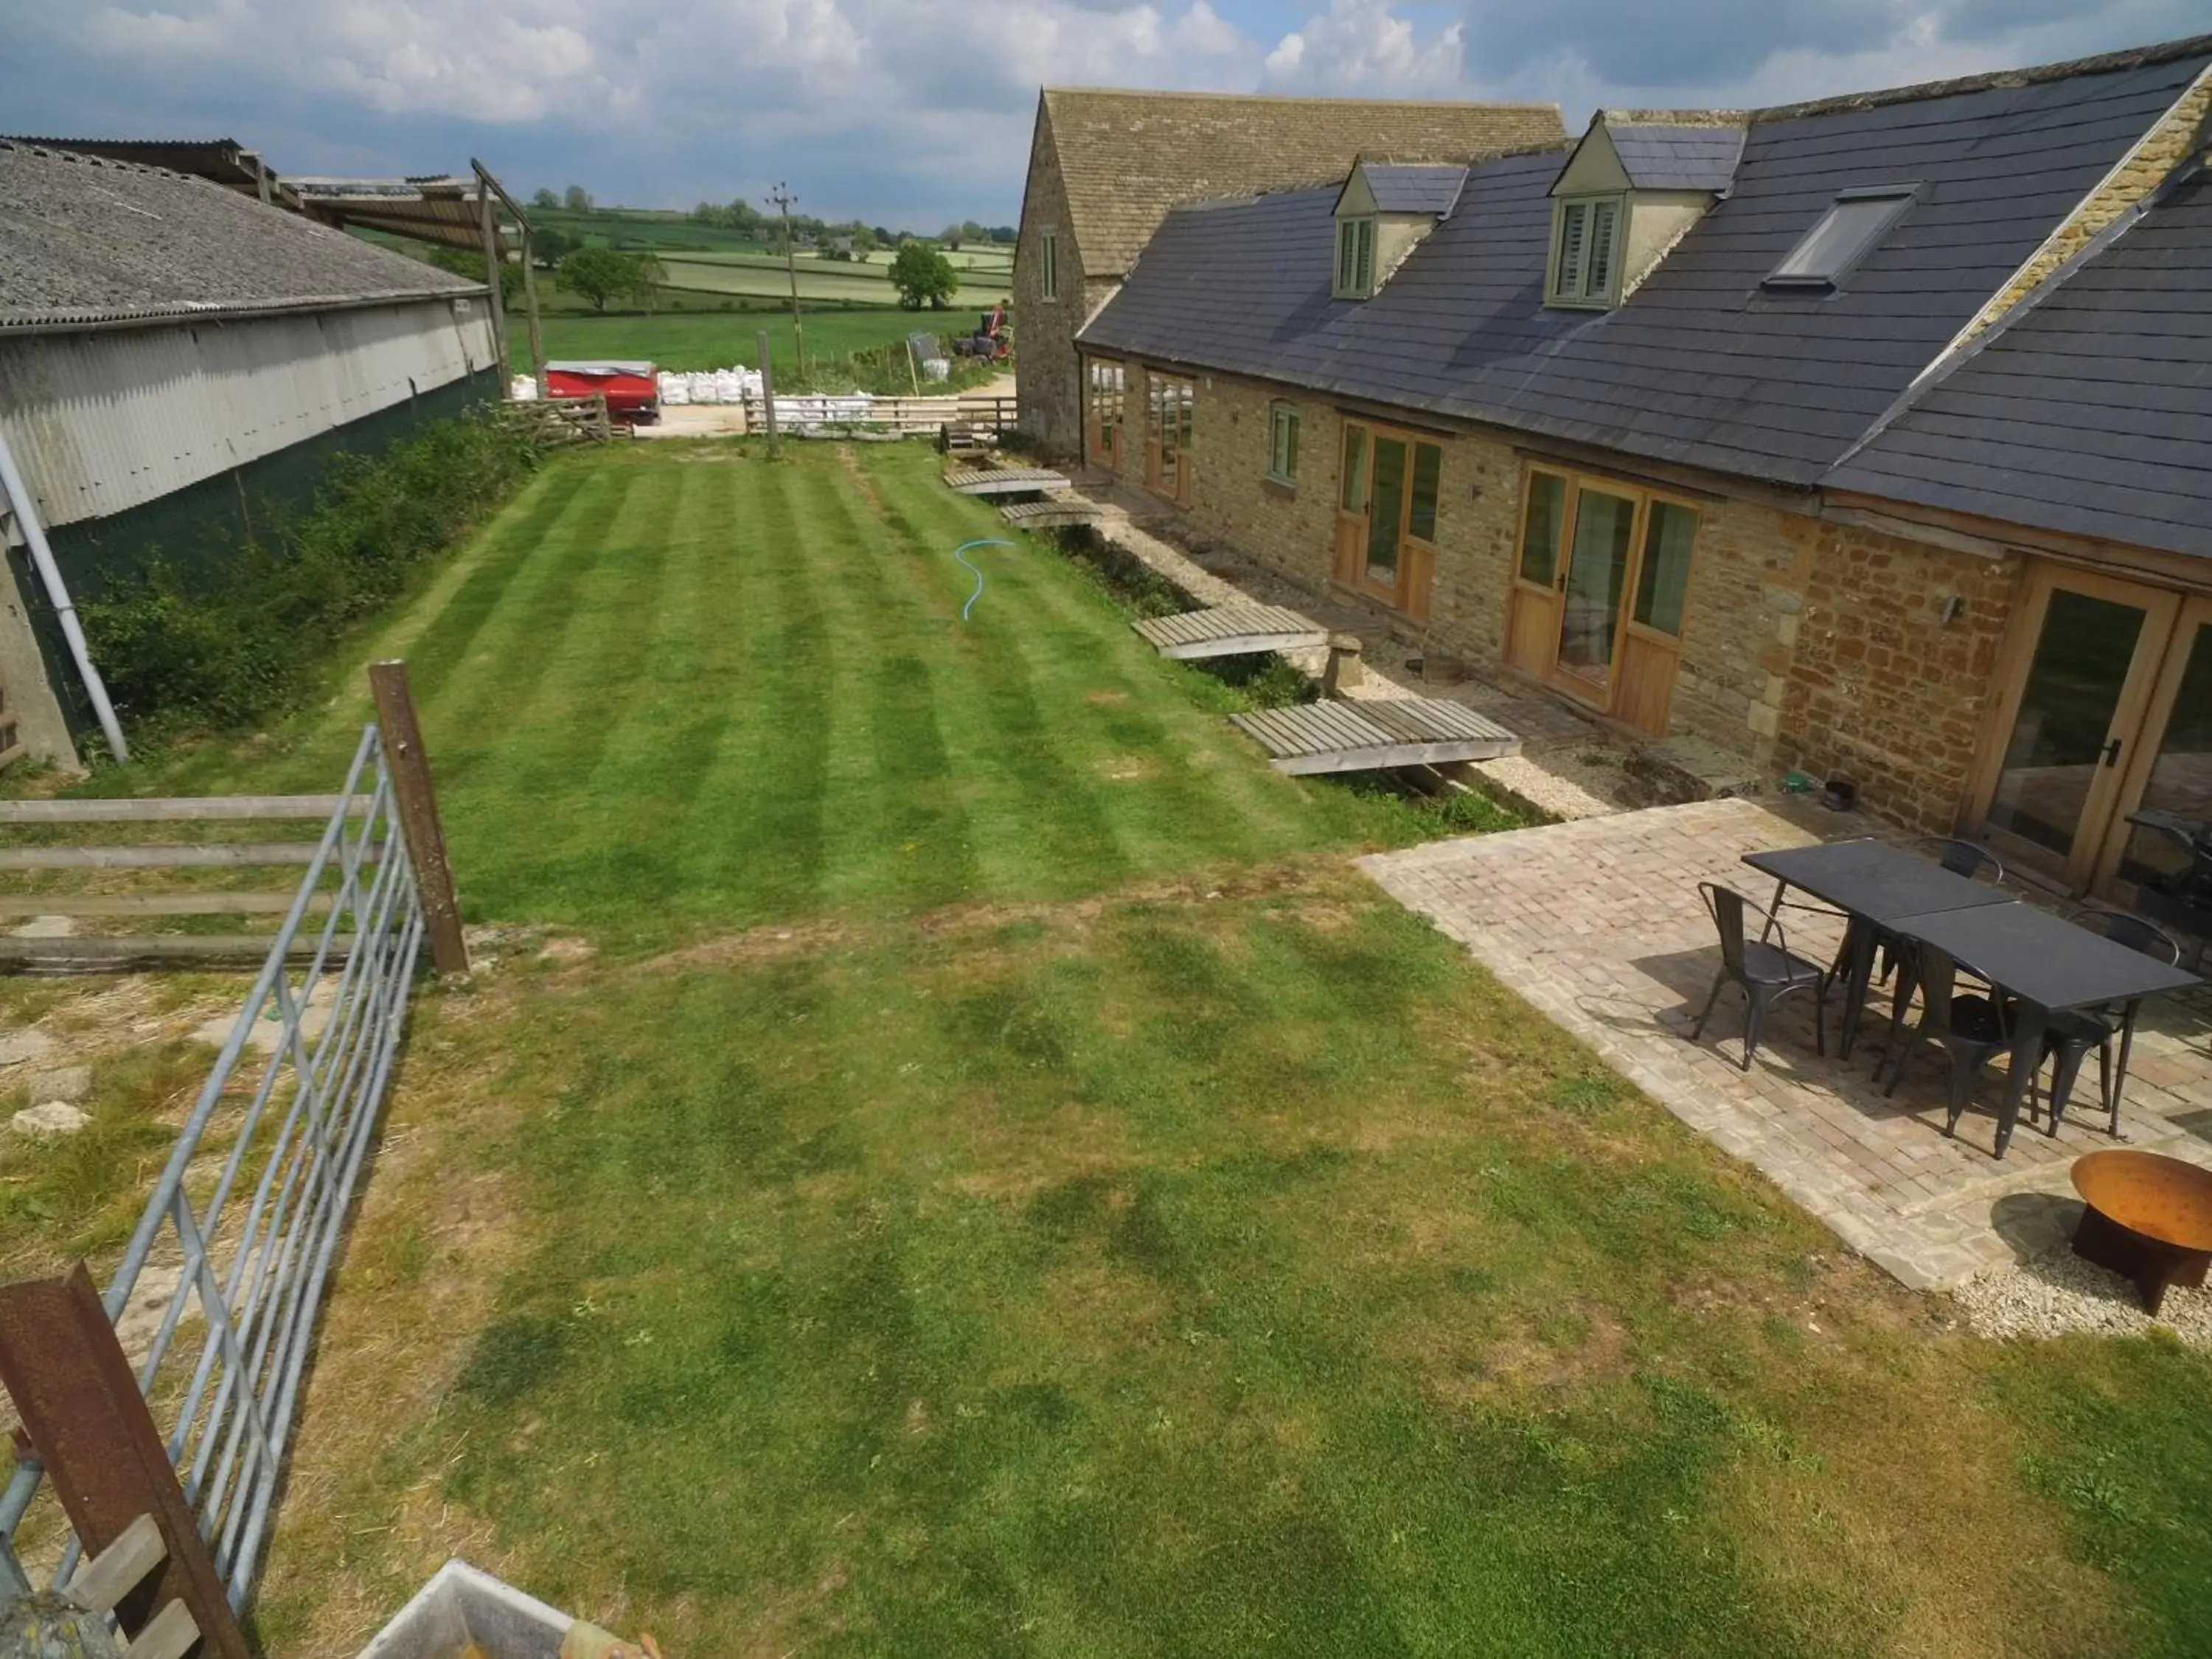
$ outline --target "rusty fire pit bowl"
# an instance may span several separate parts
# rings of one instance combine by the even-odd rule
[[[2168,1285],[2203,1285],[2212,1258],[2212,1170],[2154,1152],[2112,1149],[2085,1155],[2073,1164],[2070,1178],[2087,1205],[2072,1242],[2075,1254],[2136,1282],[2147,1312],[2157,1314]]]

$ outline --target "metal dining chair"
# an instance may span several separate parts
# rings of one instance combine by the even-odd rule
[[[1996,855],[1978,843],[1953,837],[1930,836],[1919,838],[1913,846],[1931,857],[1948,872],[1973,880],[1986,878],[1994,884],[2002,885],[2008,879],[2004,866]],[[1887,984],[1899,968],[1909,965],[1905,941],[1891,931],[1877,927],[1875,941],[1878,955],[1875,982]],[[1912,988],[1908,979],[1896,986],[1896,995],[1900,1003],[1909,1000]]]
[[[1948,954],[1926,944],[1905,941],[1909,955],[1899,982],[1899,998],[1908,998],[1916,988],[1923,1002],[1920,1018],[1893,1047],[1895,1055],[1885,1097],[1893,1097],[1910,1063],[1924,1044],[1933,1042],[1945,1049],[1952,1067],[1945,1134],[1953,1135],[1969,1101],[1978,1073],[1995,1058],[2011,1046],[2002,1002],[1994,994],[1957,992],[1958,965]],[[1893,1018],[1893,1030],[1901,1024],[1905,1006],[1901,1000]]]
[[[1765,933],[1758,940],[1747,937],[1745,926],[1747,908],[1756,909],[1754,903],[1733,888],[1703,881],[1698,888],[1718,932],[1723,963],[1692,1033],[1692,1042],[1698,1041],[1723,990],[1732,982],[1741,987],[1748,999],[1741,1069],[1749,1071],[1773,1002],[1793,992],[1811,989],[1814,994],[1816,1052],[1825,1058],[1825,1005],[1831,978],[1828,969],[1789,949],[1785,930],[1771,913],[1765,918]]]
[[[2111,1115],[2111,1133],[2118,1133],[2118,1114],[2112,1097],[2113,1044],[2124,1018],[2124,1010],[2109,1008],[2056,1012],[2049,1017],[2036,1076],[2030,1082],[2029,1112],[2035,1113],[2042,1060],[2052,1063],[2052,1073],[2046,1133],[2056,1135],[2082,1064],[2093,1049],[2100,1059],[2100,1100]],[[2073,912],[2067,919],[2075,925],[2167,964],[2177,964],[2182,953],[2179,943],[2160,928],[2135,915],[2091,905]]]

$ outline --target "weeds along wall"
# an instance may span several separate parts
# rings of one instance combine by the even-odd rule
[[[521,482],[536,460],[530,441],[488,416],[499,376],[489,370],[116,515],[64,526],[52,537],[108,690],[127,726],[139,732],[237,726],[280,709],[326,653],[334,633],[381,608],[403,589],[410,568],[452,543]],[[82,738],[92,730],[91,709],[64,656],[57,619],[17,549],[15,574],[72,729]]]

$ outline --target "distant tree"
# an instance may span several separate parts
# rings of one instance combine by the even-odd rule
[[[486,265],[483,255],[453,247],[437,246],[431,251],[429,261],[439,268],[476,283],[484,283]],[[523,272],[519,263],[506,263],[501,268],[501,301],[510,303],[515,300],[522,286]]]
[[[534,262],[541,267],[557,267],[566,254],[582,245],[579,240],[555,228],[533,227],[531,236],[531,246]]]
[[[631,295],[636,289],[638,280],[635,257],[609,248],[586,246],[569,252],[560,262],[556,281],[562,290],[577,294],[590,302],[595,310],[603,312],[609,301]]]
[[[951,262],[940,252],[921,241],[909,240],[901,246],[889,269],[890,279],[899,292],[901,306],[910,310],[945,308],[957,287],[957,276]]]
[[[883,225],[872,228],[876,244],[880,246],[896,248],[905,238]]]
[[[988,232],[988,239],[994,243],[1006,246],[1013,246],[1018,240],[1018,228],[1012,226],[992,227]]]
[[[590,193],[580,185],[572,184],[567,187],[563,198],[563,204],[568,211],[581,213],[592,211],[594,204]]]
[[[957,224],[950,224],[941,232],[937,240],[945,248],[953,251],[958,251],[962,245],[962,228]]]
[[[971,220],[963,222],[960,228],[963,241],[968,243],[981,242],[989,240],[989,234],[986,228],[977,222]]]
[[[650,252],[628,256],[633,267],[629,295],[649,313],[655,313],[662,289],[666,282],[666,272],[660,261]]]
[[[544,210],[558,209],[561,205],[561,198],[550,187],[540,187],[532,194],[532,205],[535,208]]]
[[[854,225],[850,233],[854,252],[857,254],[865,255],[875,250],[878,246],[878,235],[869,228],[863,225]]]

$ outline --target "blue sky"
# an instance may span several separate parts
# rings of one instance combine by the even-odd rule
[[[73,136],[235,137],[285,172],[386,174],[460,170],[474,155],[522,190],[581,182],[602,201],[658,206],[763,197],[775,180],[788,179],[807,212],[927,228],[960,218],[1006,223],[1016,217],[1036,90],[1042,82],[1558,102],[1573,130],[1598,106],[1755,106],[2084,55],[2212,29],[2204,0],[1578,0],[1571,6],[1519,0],[0,0],[0,123],[11,131]]]

